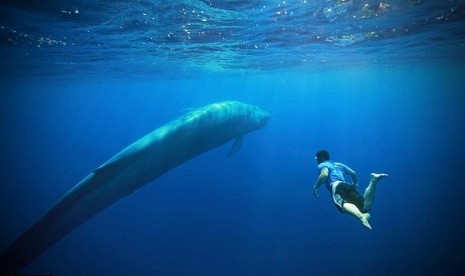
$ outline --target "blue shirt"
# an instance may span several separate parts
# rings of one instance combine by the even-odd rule
[[[344,176],[347,172],[348,168],[345,164],[336,162],[324,161],[318,165],[318,169],[321,171],[324,167],[328,168],[329,173],[328,177],[325,182],[326,187],[330,190],[330,186],[336,181],[339,181],[346,182]]]

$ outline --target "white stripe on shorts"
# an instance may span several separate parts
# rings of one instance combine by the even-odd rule
[[[331,184],[331,193],[334,204],[335,204],[342,208],[343,201],[342,197],[338,194],[336,194],[336,190],[337,186],[341,183],[344,183],[341,181],[336,181]]]

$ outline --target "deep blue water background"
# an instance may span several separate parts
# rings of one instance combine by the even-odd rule
[[[271,56],[261,53],[247,59],[241,54],[223,59],[210,61],[203,67],[199,57],[209,51],[172,53],[167,56],[180,58],[169,64],[157,59],[158,52],[150,56],[128,46],[126,54],[118,43],[114,59],[107,51],[114,43],[110,39],[105,49],[50,46],[42,52],[30,41],[40,42],[37,29],[29,28],[29,36],[15,35],[17,21],[2,22],[2,71],[0,105],[0,147],[1,157],[0,214],[2,219],[0,246],[2,250],[56,203],[66,192],[90,172],[129,144],[156,128],[194,108],[217,101],[237,100],[257,105],[271,113],[269,126],[245,137],[242,149],[233,157],[226,157],[230,144],[212,150],[178,167],[103,211],[58,242],[24,269],[23,273],[49,273],[55,275],[402,275],[460,275],[465,271],[463,189],[465,145],[465,77],[463,41],[457,38],[457,24],[463,25],[463,1],[449,1],[456,5],[450,21],[407,38],[388,36],[387,40],[345,45],[326,45],[320,39],[315,46],[324,59],[316,54],[309,65],[294,63],[300,58],[297,45],[279,46]],[[329,149],[333,159],[348,164],[358,173],[361,189],[365,188],[371,172],[386,172],[390,176],[379,183],[371,220],[373,231],[366,230],[354,218],[339,214],[322,187],[319,200],[311,196],[311,190],[318,173],[313,157],[320,148]],[[2,13],[11,9],[40,16],[53,8],[9,4],[2,7]],[[419,15],[412,9],[405,13],[405,22],[432,12],[426,0]],[[423,37],[413,49],[403,51],[398,42]],[[50,19],[57,37],[60,24],[70,24],[58,17]],[[230,1],[244,9],[260,5],[245,1]],[[330,38],[334,22],[340,21],[340,14],[326,21]],[[80,15],[92,3],[79,2]],[[278,62],[286,50],[292,50],[288,58]],[[190,50],[203,43],[211,45],[210,41],[197,41]],[[149,60],[140,70],[134,69],[144,60]],[[79,62],[86,53],[95,55]],[[187,45],[175,40],[174,46]],[[235,10],[225,4],[224,11]],[[68,45],[73,36],[72,32],[67,37]],[[174,1],[191,4],[196,1]],[[261,60],[265,66],[257,68]]]

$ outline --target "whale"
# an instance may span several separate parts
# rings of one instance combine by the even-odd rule
[[[43,216],[7,247],[0,256],[1,273],[17,273],[30,263],[37,257],[70,232],[103,210],[122,198],[128,196],[136,190],[156,179],[177,166],[199,155],[233,140],[231,148],[227,155],[232,156],[240,149],[244,135],[262,128],[267,125],[270,116],[268,112],[256,106],[236,101],[225,101],[210,104],[191,111],[180,117],[161,126],[128,146],[90,173],[71,189]]]

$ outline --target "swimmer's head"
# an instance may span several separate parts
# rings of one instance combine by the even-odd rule
[[[315,158],[315,159],[317,162],[319,164],[325,161],[330,160],[330,156],[328,151],[326,150],[320,150],[316,153]]]

